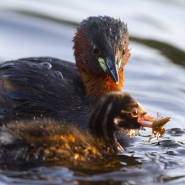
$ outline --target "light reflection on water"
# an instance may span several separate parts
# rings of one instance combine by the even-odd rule
[[[162,117],[171,116],[171,121],[166,125],[167,131],[160,142],[154,140],[150,143],[146,142],[152,130],[140,131],[140,135],[132,138],[126,138],[121,142],[128,145],[127,150],[119,159],[109,160],[105,163],[87,165],[76,165],[62,163],[48,164],[42,167],[23,167],[3,166],[0,175],[0,184],[7,184],[94,184],[87,181],[101,182],[103,184],[111,184],[112,181],[117,184],[130,184],[134,183],[141,184],[145,183],[150,184],[160,184],[161,181],[165,184],[184,184],[185,180],[185,162],[184,158],[185,150],[184,146],[185,138],[185,119],[184,115],[185,109],[185,71],[184,36],[185,4],[183,0],[171,1],[149,1],[143,0],[139,2],[135,0],[125,1],[104,1],[100,2],[96,0],[92,2],[83,0],[74,2],[70,0],[65,2],[57,0],[49,1],[35,1],[7,0],[0,2],[0,6],[3,11],[0,11],[0,59],[1,61],[25,57],[36,56],[51,56],[73,61],[72,38],[75,32],[75,26],[83,19],[91,15],[109,15],[115,17],[120,17],[123,21],[127,22],[131,38],[130,46],[132,55],[130,60],[125,69],[125,86],[124,90],[131,93],[154,117],[158,111]],[[176,58],[170,57],[170,53],[177,56]],[[37,17],[42,15],[42,19]],[[147,39],[152,39],[148,43]]]

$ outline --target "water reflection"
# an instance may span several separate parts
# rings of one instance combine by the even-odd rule
[[[168,58],[170,61],[176,64],[178,64],[184,67],[185,67],[185,52],[182,50],[174,46],[167,43],[162,42],[154,40],[149,39],[145,39],[134,37],[130,37],[131,41],[132,41],[143,44],[152,48],[159,50],[161,54]]]
[[[185,150],[185,134],[184,127],[185,119],[184,115],[185,109],[185,80],[184,76],[185,72],[184,34],[185,6],[184,0],[168,1],[152,1],[142,0],[138,2],[137,0],[122,1],[118,0],[112,1],[100,1],[96,0],[88,2],[84,0],[76,1],[69,0],[64,2],[59,0],[47,1],[35,1],[7,0],[0,2],[0,23],[0,61],[24,57],[37,56],[51,56],[73,61],[72,39],[79,21],[91,15],[109,15],[115,17],[120,17],[123,21],[128,23],[128,27],[131,37],[131,41],[130,46],[132,55],[130,60],[125,69],[125,86],[124,90],[130,92],[149,112],[155,116],[157,111],[163,116],[169,116],[173,119],[165,126],[168,132],[159,140],[152,140],[150,143],[146,142],[151,133],[151,130],[145,130],[141,131],[139,136],[124,139],[120,142],[125,146],[126,151],[119,156],[109,159],[105,162],[90,164],[86,163],[82,165],[66,162],[60,162],[45,164],[42,166],[12,166],[7,164],[1,165],[1,169],[0,180],[1,184],[93,184],[97,183],[106,184],[162,184],[185,184],[185,162],[184,158]]]

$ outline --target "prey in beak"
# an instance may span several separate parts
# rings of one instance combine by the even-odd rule
[[[153,123],[153,122],[157,121],[157,119],[151,116],[146,112],[143,114],[139,115],[138,119],[138,123],[143,127],[148,127],[152,128],[153,126],[152,127]]]
[[[148,114],[138,102],[139,108],[138,107],[138,112],[137,116],[138,116],[137,120],[139,124],[143,127],[147,127],[152,128],[152,134],[149,139],[148,142],[152,141],[150,140],[154,138],[160,139],[159,138],[159,136],[163,135],[165,132],[166,131],[164,127],[163,127],[169,120],[170,122],[170,117],[162,118],[158,119],[158,112],[156,118],[153,117]]]

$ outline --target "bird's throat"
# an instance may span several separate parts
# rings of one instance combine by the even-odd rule
[[[81,77],[85,87],[87,97],[88,96],[92,96],[96,98],[98,98],[105,94],[109,92],[118,92],[122,91],[124,79],[124,74],[123,69],[119,71],[119,81],[120,82],[116,83],[111,79],[111,77],[106,74],[104,76],[102,75],[98,76],[97,74],[91,74],[83,72],[81,72]]]

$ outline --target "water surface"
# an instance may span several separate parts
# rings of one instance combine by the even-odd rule
[[[50,56],[73,61],[72,39],[78,25],[81,20],[89,16],[96,15],[107,15],[118,18],[127,23],[130,35],[130,39],[131,57],[125,69],[125,84],[124,91],[128,92],[147,109],[149,113],[155,116],[157,111],[162,117],[171,116],[171,121],[165,127],[167,131],[159,141],[154,139],[151,143],[146,142],[151,134],[151,129],[141,130],[138,136],[129,138],[125,138],[121,141],[124,146],[127,146],[125,152],[117,156],[98,163],[71,164],[63,162],[52,163],[48,163],[41,166],[22,166],[0,165],[0,182],[2,185],[9,184],[93,184],[130,184],[185,184],[185,178],[185,84],[185,38],[184,34],[185,28],[185,4],[183,0],[169,1],[152,1],[143,0],[139,1],[135,0],[123,1],[119,0],[109,1],[84,1],[86,0],[75,1],[69,0],[65,2],[58,0],[37,1],[7,0],[0,2],[0,61],[3,61],[25,57],[36,56]]]

